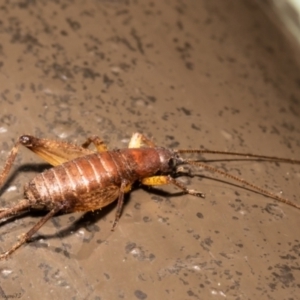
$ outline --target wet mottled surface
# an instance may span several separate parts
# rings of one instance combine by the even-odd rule
[[[0,160],[1,167],[18,136],[25,133],[52,139],[61,139],[81,143],[93,133],[106,140],[112,149],[126,147],[132,133],[138,131],[152,137],[158,145],[180,148],[207,148],[274,155],[300,159],[300,80],[299,65],[287,40],[253,1],[75,1],[6,1],[0,5]],[[54,218],[43,227],[30,243],[18,250],[10,259],[0,262],[0,298],[47,299],[299,299],[300,277],[300,261],[299,210],[226,182],[222,177],[215,181],[212,174],[198,170],[193,178],[182,178],[188,185],[205,193],[205,200],[180,194],[173,186],[150,190],[137,188],[127,198],[122,217],[115,231],[110,231],[117,203],[95,213],[61,215]],[[299,203],[300,166],[241,160],[212,162],[212,164]],[[22,197],[22,185],[45,167],[42,161],[23,148],[5,186],[1,191],[1,207],[12,205]],[[25,230],[29,230],[45,213],[31,212],[1,223],[0,251],[7,250]]]

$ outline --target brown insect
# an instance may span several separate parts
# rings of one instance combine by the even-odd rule
[[[26,233],[21,236],[18,242],[7,251],[0,255],[0,259],[6,258],[27,241],[52,217],[58,212],[69,213],[80,211],[84,212],[100,209],[118,199],[116,214],[112,229],[114,229],[120,217],[123,205],[124,193],[129,192],[133,184],[137,181],[144,185],[152,186],[170,184],[175,185],[185,193],[199,197],[205,197],[202,193],[189,189],[183,184],[174,178],[181,166],[186,165],[197,166],[234,180],[260,193],[292,206],[300,209],[299,205],[235,176],[196,160],[185,159],[180,155],[187,153],[236,155],[238,156],[299,164],[300,161],[296,160],[259,155],[207,150],[173,150],[155,146],[153,142],[141,134],[134,133],[129,143],[128,148],[109,151],[103,141],[98,136],[92,136],[81,146],[59,141],[41,139],[28,135],[21,136],[12,149],[6,161],[4,169],[0,175],[0,186],[2,186],[11,168],[21,144],[38,155],[54,167],[39,174],[24,186],[24,198],[10,208],[0,208],[0,220],[32,208],[49,210],[49,212],[42,218]],[[96,146],[97,153],[87,148],[92,143]]]

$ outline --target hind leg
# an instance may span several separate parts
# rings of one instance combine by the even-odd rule
[[[88,138],[85,143],[82,144],[82,147],[85,148],[86,148],[92,143],[94,144],[98,152],[104,152],[108,151],[108,147],[107,146],[100,137],[96,136],[92,136]]]
[[[154,149],[155,145],[152,141],[142,134],[138,133],[134,133],[131,138],[129,143],[128,148],[140,148],[144,145],[145,145]]]
[[[21,246],[25,243],[29,241],[32,236],[52,217],[63,208],[60,206],[58,206],[53,209],[45,216],[41,219],[26,233],[21,235],[20,240],[15,244],[7,251],[1,254],[0,256],[0,260],[5,259],[14,252]]]

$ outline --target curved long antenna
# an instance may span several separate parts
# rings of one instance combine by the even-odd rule
[[[257,191],[262,194],[274,199],[278,201],[299,209],[300,209],[300,205],[297,204],[283,197],[281,197],[265,189],[255,185],[243,179],[229,173],[222,171],[219,169],[203,163],[197,161],[191,160],[184,160],[185,163],[196,166],[201,167],[214,173],[216,173],[224,177],[229,178],[236,181],[241,183],[246,186],[250,187],[252,189]]]
[[[291,159],[287,158],[283,158],[274,156],[270,156],[260,155],[249,153],[242,153],[227,151],[219,151],[203,149],[181,149],[179,150],[174,150],[178,153],[182,153],[181,154],[185,153],[192,154],[194,153],[199,154],[219,154],[224,155],[237,156],[249,158],[256,158],[261,159],[274,161],[291,163],[296,164],[300,164],[300,160]]]

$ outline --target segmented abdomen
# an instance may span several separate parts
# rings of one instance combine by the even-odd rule
[[[97,153],[78,158],[58,166],[45,171],[34,178],[25,188],[25,194],[29,200],[35,199],[35,207],[40,208],[51,209],[59,202],[64,205],[64,211],[86,211],[98,209],[109,204],[117,198],[121,184],[122,179],[126,179],[127,183],[132,183],[137,179],[127,162],[126,156],[122,155],[121,151],[111,151],[109,152]]]
[[[30,182],[25,187],[25,196],[32,203],[32,207],[50,209],[59,204],[63,206],[61,210],[65,212],[82,211],[91,211],[106,206],[118,197],[122,182],[124,182],[126,187],[130,186],[136,180],[155,175],[158,171],[169,172],[169,159],[173,155],[169,150],[161,148],[140,148],[138,149],[124,149],[97,153],[77,158],[50,169],[38,175]],[[164,158],[162,163],[162,153]]]

